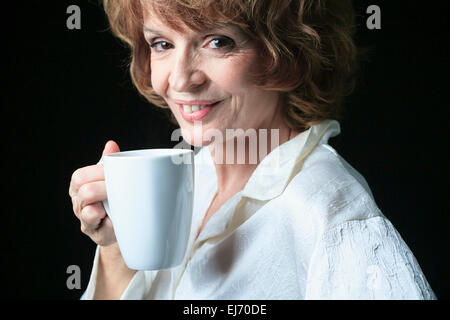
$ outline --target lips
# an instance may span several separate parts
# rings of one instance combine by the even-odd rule
[[[215,103],[221,100],[193,100],[189,101],[185,100],[177,100],[173,99],[173,102],[177,104],[192,105],[207,105]]]
[[[178,104],[179,108],[179,110],[183,118],[188,121],[199,121],[206,117],[211,111],[213,108],[220,104],[221,100],[212,104],[207,105],[202,109],[188,113],[185,112],[182,104]]]

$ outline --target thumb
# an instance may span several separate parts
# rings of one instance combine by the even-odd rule
[[[111,140],[109,140],[105,145],[104,149],[102,153],[102,159],[103,157],[103,156],[109,154],[113,153],[120,152],[120,149],[118,145],[115,141]]]

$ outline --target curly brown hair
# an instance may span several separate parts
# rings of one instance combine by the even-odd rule
[[[181,23],[197,31],[220,23],[229,23],[237,26],[260,48],[261,68],[255,71],[253,78],[255,85],[266,90],[273,90],[279,92],[287,125],[292,129],[301,131],[325,119],[341,119],[343,115],[343,98],[353,92],[358,66],[358,50],[353,40],[355,29],[355,15],[351,0],[102,0],[113,33],[128,44],[131,49],[131,55],[129,64],[132,80],[139,92],[150,102],[158,107],[169,108],[164,99],[155,93],[150,82],[150,49],[143,35],[143,1],[175,30],[180,30]]]

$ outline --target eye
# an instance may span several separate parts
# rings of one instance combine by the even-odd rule
[[[150,47],[151,49],[155,49],[156,52],[162,52],[167,50],[168,49],[172,48],[172,45],[166,41],[156,41],[150,43]]]
[[[211,40],[210,42],[211,46],[215,49],[222,49],[224,48],[231,49],[235,47],[235,43],[232,39],[222,36],[224,37],[217,37]]]

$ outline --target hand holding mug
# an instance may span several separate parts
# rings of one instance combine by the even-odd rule
[[[75,171],[72,176],[69,189],[69,194],[71,198],[74,212],[76,216],[80,221],[81,227],[81,231],[87,235],[97,244],[101,246],[108,246],[117,242],[112,223],[105,210],[102,202],[107,198],[104,174],[104,168],[102,164],[97,164],[80,168]],[[109,154],[119,152],[121,148],[113,141],[108,141],[103,151],[102,157]]]

